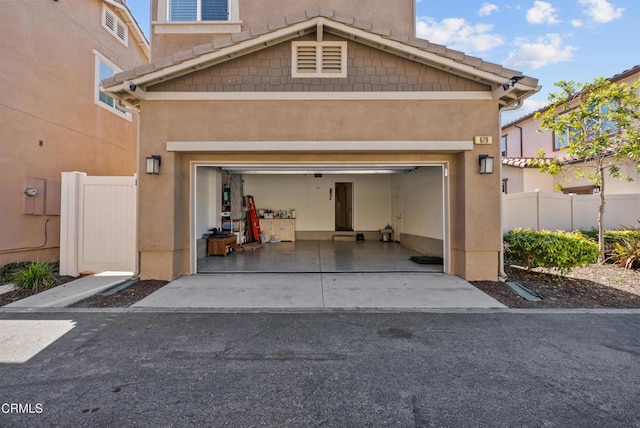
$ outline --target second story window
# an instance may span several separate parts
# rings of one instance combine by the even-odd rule
[[[567,146],[572,139],[572,134],[576,132],[572,128],[563,133],[559,133],[555,132],[554,135],[554,150],[561,150]]]
[[[121,70],[106,58],[94,50],[95,60],[95,85],[94,100],[96,104],[128,120],[132,119],[131,114],[121,107],[113,97],[100,90],[101,81],[107,78],[112,77]]]
[[[615,102],[611,105],[602,105],[599,111],[590,118],[586,118],[583,122],[579,123],[574,127],[569,127],[562,133],[554,133],[554,150],[561,150],[579,138],[586,138],[587,141],[599,135],[613,135],[617,133],[618,129],[615,123],[608,119],[608,115],[618,107]]]
[[[225,21],[229,20],[229,0],[169,0],[169,21]]]

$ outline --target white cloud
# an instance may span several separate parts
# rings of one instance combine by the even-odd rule
[[[505,65],[535,69],[551,64],[569,61],[573,58],[575,47],[569,45],[565,45],[560,35],[551,33],[531,41],[524,38],[516,38],[515,43],[517,50],[510,52],[508,58],[504,61]]]
[[[481,16],[488,16],[495,12],[499,11],[499,9],[497,5],[489,3],[484,3],[478,13]]]
[[[450,48],[459,50],[470,53],[485,52],[504,44],[504,40],[501,36],[490,33],[494,26],[487,24],[474,24],[469,23],[463,18],[447,18],[439,22],[430,17],[418,17],[416,25],[416,31],[417,37],[425,39],[431,42],[444,45]]]
[[[546,2],[538,0],[534,2],[534,5],[531,9],[527,10],[526,17],[527,22],[531,24],[546,24],[550,25],[559,23],[560,21],[557,17],[556,10],[551,3]]]
[[[624,8],[618,7],[606,0],[579,0],[580,5],[584,6],[584,13],[593,19],[593,21],[600,23],[607,23],[618,18],[622,17],[625,10]]]
[[[585,24],[582,21],[577,19],[573,19],[571,22],[572,26],[576,28],[582,27]]]

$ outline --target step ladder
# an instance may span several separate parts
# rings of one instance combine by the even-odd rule
[[[260,242],[260,236],[261,232],[259,220],[257,213],[253,196],[247,195],[247,200],[249,211],[249,218],[251,225],[252,237],[254,241]]]

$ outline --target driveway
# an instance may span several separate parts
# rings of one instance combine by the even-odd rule
[[[0,387],[2,403],[32,405],[33,413],[0,412],[0,426],[159,426],[376,427],[479,426],[502,427],[529,426],[640,427],[640,312],[598,314],[510,312],[450,313],[259,313],[83,312],[67,310],[47,313],[0,313],[0,320],[62,321],[71,330],[22,364],[0,364]]]
[[[173,281],[134,305],[135,308],[202,308],[237,309],[350,309],[365,308],[388,309],[481,308],[506,308],[504,305],[460,278],[455,276],[438,273],[394,272],[390,273],[365,273],[250,273],[216,274],[185,276]]]

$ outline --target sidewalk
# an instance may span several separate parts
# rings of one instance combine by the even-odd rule
[[[132,273],[128,272],[104,272],[99,274],[84,277],[17,301],[4,306],[4,308],[32,308],[55,307],[62,308],[100,292],[125,281],[132,277]]]

